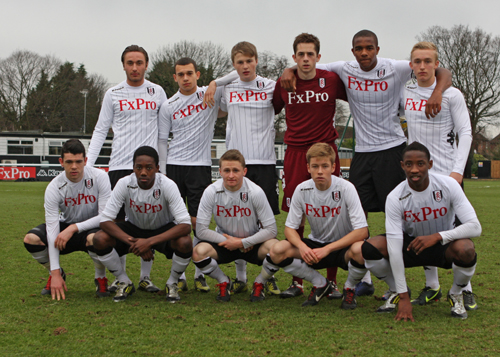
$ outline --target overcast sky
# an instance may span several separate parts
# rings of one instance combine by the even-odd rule
[[[252,1],[220,0],[144,0],[140,1],[122,0],[88,0],[84,1],[60,0],[19,0],[2,2],[0,58],[6,58],[16,50],[29,50],[42,55],[50,54],[76,65],[83,63],[89,73],[100,73],[113,85],[125,79],[120,60],[121,53],[127,45],[136,44],[143,46],[150,54],[162,46],[183,40],[196,41],[210,41],[222,45],[229,51],[234,44],[243,40],[253,42],[260,51],[266,50],[291,57],[293,38],[302,31],[317,35],[321,41],[322,62],[353,59],[350,49],[353,34],[362,29],[370,29],[378,35],[380,48],[379,56],[398,59],[407,59],[418,34],[435,25],[450,28],[456,24],[465,24],[473,28],[480,27],[488,33],[500,36],[500,0],[433,0],[406,1],[372,0],[352,0],[346,1],[324,0],[308,1],[286,0],[256,0]]]

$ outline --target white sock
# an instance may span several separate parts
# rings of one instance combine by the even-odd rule
[[[461,294],[463,288],[467,286],[475,272],[476,264],[471,267],[463,267],[457,266],[453,262],[452,267],[454,275],[453,280],[453,284],[450,290],[450,294],[456,295],[457,294]]]
[[[390,291],[396,292],[396,285],[391,268],[389,261],[384,258],[377,260],[365,260],[365,265],[368,270],[376,277],[386,282],[388,286]]]
[[[169,278],[166,283],[170,285],[178,282],[179,278],[184,272],[189,264],[191,260],[191,257],[187,258],[184,258],[180,257],[174,253],[172,258],[172,262],[171,273]]]
[[[186,280],[186,276],[184,271],[181,276],[180,275],[179,280]]]
[[[362,268],[356,267],[351,264],[349,261],[348,266],[348,274],[344,287],[350,289],[355,289],[356,284],[360,282],[363,277],[366,276],[367,271],[366,268]]]
[[[247,273],[246,268],[247,262],[244,260],[240,259],[235,261],[236,273],[236,279],[240,281],[245,282],[247,281]]]
[[[469,280],[469,282],[466,287],[461,290],[463,291],[467,291],[472,292],[471,282]]]
[[[153,260],[148,261],[144,261],[141,256],[141,271],[140,280],[142,280],[146,277],[151,277],[151,273],[153,262]]]
[[[200,270],[206,275],[216,280],[220,283],[229,282],[229,278],[223,273],[218,264],[216,260],[209,257],[205,259],[210,259],[210,263]]]
[[[120,282],[124,282],[128,284],[132,283],[128,276],[123,268],[121,260],[114,248],[110,253],[102,256],[98,256],[100,261],[116,278]]]
[[[270,263],[269,262],[266,257],[263,262],[262,267],[261,274],[264,280],[266,281],[272,277],[273,275],[279,271],[280,267]]]
[[[37,252],[30,252],[30,253],[34,259],[48,270],[50,274],[50,262],[47,248],[44,249],[44,250]]]
[[[372,283],[372,281],[370,271],[366,271],[366,273],[362,279],[361,280],[361,281],[371,285]]]
[[[126,266],[127,256],[126,254],[124,255],[119,258],[122,266],[123,270],[126,271]]]
[[[294,259],[291,264],[283,268],[285,272],[297,277],[304,279],[312,283],[316,287],[324,287],[326,283],[328,283],[327,279],[323,276],[317,271],[311,268],[303,261],[299,259]]]
[[[106,268],[99,259],[99,258],[95,252],[88,251],[89,256],[90,256],[94,263],[95,269],[95,279],[100,278],[105,278],[106,276]]]
[[[439,288],[440,284],[439,285],[438,271],[437,267],[429,266],[423,266],[426,279],[426,284],[425,286],[435,290]]]

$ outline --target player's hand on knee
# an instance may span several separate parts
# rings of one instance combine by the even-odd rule
[[[318,261],[318,262],[323,259],[327,256],[329,255],[329,254],[328,250],[323,247],[324,248],[317,248],[312,250]]]
[[[233,251],[237,249],[244,249],[243,243],[241,238],[237,238],[229,235],[227,234],[223,234],[223,235],[226,239],[226,241],[219,243],[219,246],[221,246],[231,251]]]
[[[307,264],[311,265],[316,263],[319,262],[318,258],[317,258],[312,249],[304,245],[304,247],[299,248],[300,253],[302,258]]]
[[[150,261],[154,260],[154,257],[153,250],[149,250],[143,253],[138,255],[139,256],[145,261]]]
[[[434,233],[434,234],[426,236],[420,236],[414,239],[409,245],[407,249],[408,251],[412,250],[418,255],[420,254],[426,249],[433,246],[442,240],[442,236],[438,233]]]
[[[64,230],[58,234],[54,243],[55,247],[61,251],[65,249],[67,243],[71,238],[74,234],[78,232],[78,228],[77,228],[76,224],[72,224]]]

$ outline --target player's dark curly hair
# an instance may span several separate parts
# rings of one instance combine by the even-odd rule
[[[371,37],[374,39],[375,45],[377,48],[378,46],[378,40],[377,35],[373,32],[369,30],[364,29],[356,33],[353,37],[352,41],[352,45],[354,48],[354,43],[357,38],[362,37]]]
[[[155,149],[149,146],[142,146],[137,149],[134,153],[133,159],[133,163],[135,164],[136,158],[140,156],[145,155],[153,158],[156,166],[158,166],[159,162],[159,158],[158,153]]]
[[[85,148],[81,141],[77,139],[68,139],[63,145],[61,152],[61,158],[64,159],[64,155],[65,153],[69,153],[75,155],[79,154],[83,154],[84,159],[86,154]]]
[[[147,52],[144,48],[137,45],[131,45],[127,47],[126,47],[122,54],[121,59],[121,61],[124,65],[124,58],[126,54],[126,53],[133,52],[139,52],[143,53],[145,57],[146,63],[147,65],[149,62],[149,57]]]
[[[402,156],[404,157],[405,154],[410,151],[420,151],[424,153],[429,161],[430,161],[430,153],[427,147],[419,142],[415,141],[406,147],[403,151]]]

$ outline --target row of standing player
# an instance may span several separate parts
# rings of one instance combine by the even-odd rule
[[[239,146],[249,159],[249,170],[256,168],[255,181],[264,177],[275,177],[274,173],[267,175],[258,170],[269,169],[274,158],[274,150],[267,150],[273,140],[273,108],[278,111],[286,105],[287,129],[285,140],[288,146],[285,162],[285,196],[283,209],[287,210],[295,186],[308,176],[304,166],[295,164],[304,160],[305,152],[312,143],[322,141],[332,143],[337,134],[332,124],[336,98],[346,99],[346,90],[357,131],[357,153],[351,169],[351,176],[360,194],[365,211],[383,210],[385,197],[394,185],[379,173],[395,172],[388,177],[398,177],[401,145],[406,140],[400,129],[394,124],[401,91],[411,72],[407,62],[377,58],[378,48],[376,36],[368,31],[361,31],[353,38],[353,53],[358,61],[330,63],[326,68],[337,72],[344,83],[345,89],[337,75],[314,68],[319,58],[319,42],[313,35],[299,34],[294,44],[294,59],[299,66],[292,76],[298,82],[294,94],[281,90],[279,80],[273,98],[274,82],[255,76],[255,68],[258,59],[255,48],[248,50],[248,43],[240,43],[233,49],[232,58],[240,79],[227,82],[223,92],[219,91],[220,106],[229,111],[228,132],[228,148]],[[145,128],[152,129],[151,121],[134,122],[138,110],[144,119],[143,111],[159,109],[162,99],[162,89],[144,80],[144,73],[148,62],[147,55],[137,47],[121,56],[128,80],[109,90],[89,150],[90,165],[94,162],[108,128],[113,123],[115,138],[110,166],[111,172],[128,167],[126,153],[138,141],[154,144],[154,130],[148,130],[148,135],[136,135]],[[199,115],[209,109],[200,102],[204,98],[209,99],[209,90],[203,95],[204,89],[196,86],[197,71],[194,64],[187,63],[176,65],[176,76],[181,90],[160,109],[160,156],[167,154],[166,139],[170,130],[173,134],[167,157],[167,175],[178,166],[181,184],[187,181],[182,177],[203,176],[186,172],[198,166],[209,166],[209,146],[215,115],[207,115],[210,119],[200,120]],[[440,103],[431,98],[425,107],[421,105],[416,108],[437,112],[429,103]],[[276,188],[274,179],[266,192],[271,201]],[[394,157],[388,168],[381,165],[389,157]],[[439,99],[443,85],[433,92]],[[189,196],[190,188],[186,188],[192,218]],[[137,98],[137,92],[143,93],[145,97]],[[129,84],[139,84],[140,90]],[[300,286],[295,283],[289,291]],[[162,140],[166,147],[162,151]],[[202,139],[199,133],[206,133]]]

